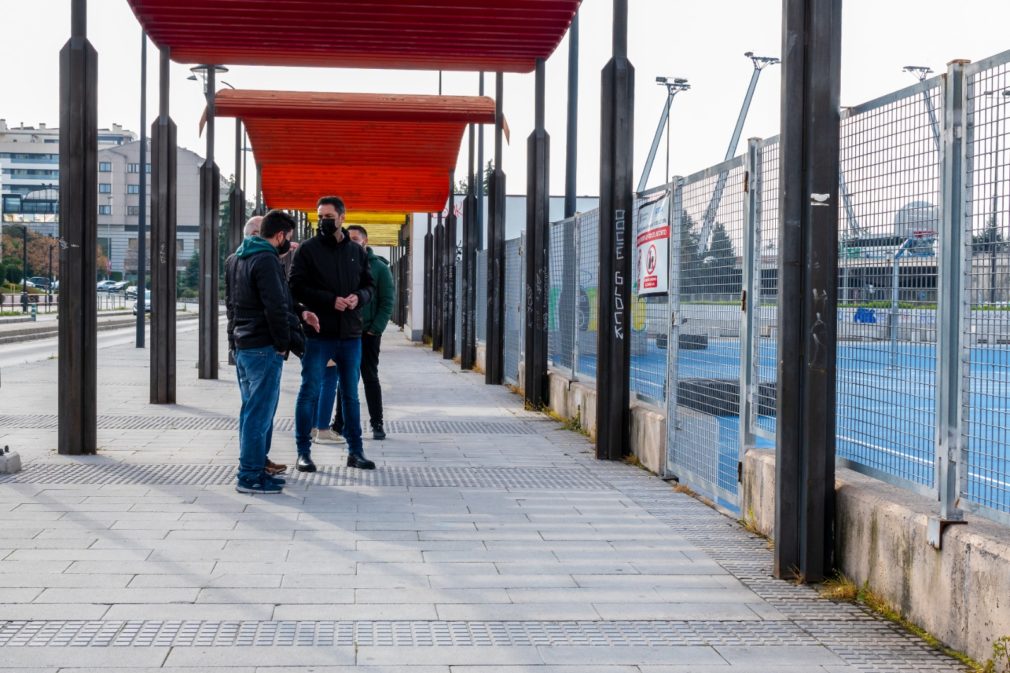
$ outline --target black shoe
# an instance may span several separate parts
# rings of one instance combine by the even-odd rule
[[[271,475],[265,471],[262,476],[262,480],[266,482],[272,483],[283,487],[286,483],[286,479],[282,477]]]
[[[301,472],[317,472],[317,467],[309,456],[305,455],[299,455],[296,465],[296,469]]]
[[[346,466],[365,470],[373,470],[376,466],[374,462],[361,455],[360,456],[351,454],[348,457]]]
[[[383,440],[386,438],[386,434],[384,431],[383,424],[381,421],[372,425],[373,440]]]

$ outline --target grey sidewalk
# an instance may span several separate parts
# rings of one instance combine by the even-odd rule
[[[222,364],[220,382],[196,380],[194,333],[180,335],[178,406],[147,405],[147,353],[124,345],[102,350],[99,376],[100,456],[76,459],[55,456],[56,362],[46,361],[5,369],[0,394],[0,444],[12,444],[30,463],[24,472],[0,483],[0,668],[37,671],[78,670],[351,671],[430,673],[689,673],[741,673],[963,670],[922,642],[855,607],[821,600],[812,589],[772,580],[767,542],[636,467],[594,461],[589,441],[536,414],[522,411],[517,398],[391,332],[384,340],[381,368],[386,401],[388,441],[366,441],[366,453],[380,464],[374,473],[343,468],[343,447],[317,447],[313,454],[322,471],[314,475],[292,475],[284,496],[249,497],[233,491],[238,397],[232,369]],[[299,366],[287,364],[272,458],[289,463],[295,458],[290,430]]]

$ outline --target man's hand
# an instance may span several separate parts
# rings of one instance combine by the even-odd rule
[[[335,305],[334,306],[337,311],[344,311],[348,306],[346,298],[342,297],[337,297],[335,301]]]
[[[354,294],[350,294],[345,299],[347,307],[348,308],[353,310],[358,306],[359,300],[358,296]]]
[[[314,313],[309,311],[304,311],[301,316],[303,321],[312,328],[318,333],[320,332],[320,324],[318,316]]]

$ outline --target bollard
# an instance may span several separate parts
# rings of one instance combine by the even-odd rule
[[[9,446],[5,446],[0,453],[0,474],[12,474],[20,471],[22,467],[19,454],[10,450]]]
[[[37,321],[37,303],[32,303],[31,306],[31,321]]]

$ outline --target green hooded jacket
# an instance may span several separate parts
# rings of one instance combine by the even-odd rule
[[[394,280],[388,262],[385,258],[375,255],[371,247],[366,248],[370,272],[375,284],[375,296],[362,309],[363,332],[381,335],[385,329],[391,317],[394,303]]]

